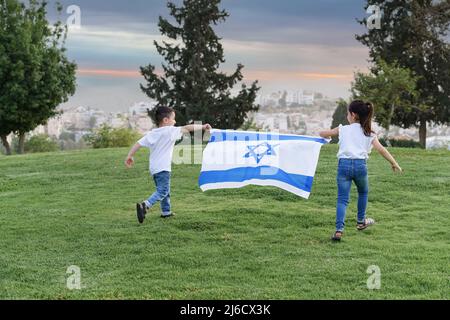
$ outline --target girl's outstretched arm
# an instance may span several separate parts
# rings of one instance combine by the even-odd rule
[[[334,137],[339,135],[339,127],[335,128],[334,129],[321,131],[319,134],[321,137],[326,139]]]
[[[373,142],[373,146],[386,160],[390,162],[391,165],[394,172],[402,172],[402,169],[393,157],[389,152],[379,141],[377,137],[376,137]]]

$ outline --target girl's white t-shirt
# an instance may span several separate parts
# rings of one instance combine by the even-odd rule
[[[349,125],[345,126],[339,125],[339,147],[340,145],[338,156],[339,159],[363,159],[367,160],[371,151],[373,146],[372,144],[377,135],[373,134],[369,137],[365,135],[362,127],[360,123],[356,123]]]
[[[150,171],[152,175],[165,171],[171,171],[172,158],[175,144],[177,140],[181,139],[183,134],[181,127],[168,126],[154,129],[146,134],[138,143],[143,147],[149,148],[151,150],[150,159]]]

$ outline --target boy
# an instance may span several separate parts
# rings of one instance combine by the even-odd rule
[[[184,133],[188,133],[197,130],[211,130],[211,126],[207,124],[203,126],[197,125],[190,125],[182,127],[175,127],[176,121],[176,115],[174,109],[167,107],[159,107],[156,111],[155,116],[155,120],[159,127],[149,132],[140,140],[136,144],[130,151],[125,161],[126,167],[131,168],[135,162],[133,157],[138,150],[143,147],[151,148],[150,163],[150,171],[156,185],[156,192],[149,198],[143,202],[137,204],[137,215],[139,223],[143,223],[148,209],[154,206],[157,202],[161,202],[162,218],[167,218],[175,215],[171,212],[170,195],[170,189],[171,167],[173,152],[176,141],[181,139]]]

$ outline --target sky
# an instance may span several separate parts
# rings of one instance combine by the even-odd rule
[[[258,79],[262,95],[281,90],[311,90],[322,93],[331,98],[348,97],[354,71],[367,71],[368,49],[355,40],[355,35],[365,33],[365,28],[356,21],[369,15],[364,11],[365,0],[222,0],[221,7],[231,15],[226,21],[215,28],[216,32],[222,39],[226,61],[221,67],[221,71],[232,73],[239,62],[244,65],[244,82],[250,83]],[[136,102],[149,100],[138,87],[144,81],[138,69],[151,63],[161,70],[162,59],[157,53],[153,42],[166,39],[160,34],[157,23],[160,15],[171,20],[166,0],[60,0],[65,9],[59,20],[66,21],[71,15],[64,11],[71,5],[77,5],[81,11],[81,26],[80,30],[70,29],[66,45],[69,58],[77,63],[77,92],[63,107],[85,106],[112,111],[123,111]],[[54,9],[49,11],[49,17],[52,22],[58,18]],[[175,4],[181,4],[182,0],[174,0]],[[50,1],[51,9],[56,1]]]

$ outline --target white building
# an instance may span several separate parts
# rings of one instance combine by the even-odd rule
[[[427,149],[445,149],[450,150],[450,136],[435,136],[433,137],[427,138],[426,141]]]
[[[298,103],[302,105],[306,105],[310,106],[313,105],[315,100],[315,96],[314,92],[303,91],[301,98],[299,100],[300,102]]]

